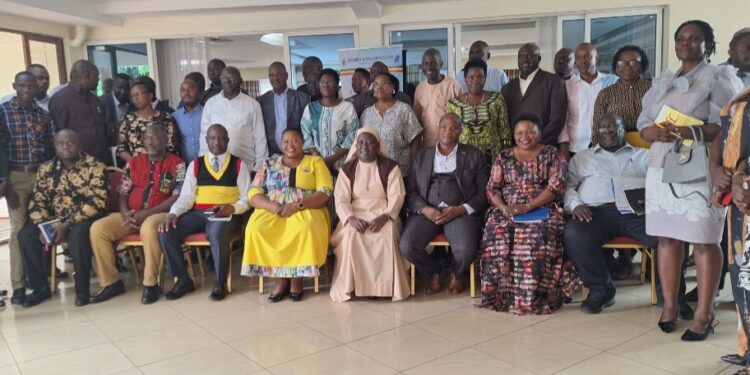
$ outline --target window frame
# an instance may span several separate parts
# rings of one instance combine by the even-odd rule
[[[291,37],[308,36],[328,35],[335,34],[353,34],[354,48],[359,48],[359,32],[358,27],[337,27],[335,28],[324,28],[308,30],[300,30],[278,31],[278,32],[283,34],[284,40],[283,46],[284,50],[284,63],[289,74],[289,77],[286,84],[291,88],[297,89],[296,87],[292,87],[292,75],[295,74],[292,69],[290,46],[289,40]]]
[[[396,31],[409,31],[435,29],[445,28],[447,31],[447,56],[442,57],[448,61],[445,61],[447,64],[446,68],[449,76],[455,77],[456,51],[455,41],[456,39],[456,25],[461,25],[454,22],[440,22],[436,23],[399,24],[387,24],[383,25],[383,37],[384,45],[391,46],[390,33]]]
[[[18,34],[22,36],[22,42],[25,66],[27,67],[31,64],[30,41],[53,44],[56,46],[56,53],[59,75],[59,80],[60,84],[64,84],[68,82],[67,68],[66,65],[63,39],[58,37],[41,34],[33,33],[10,29],[0,27],[0,31],[9,33]]]
[[[116,39],[94,40],[87,41],[83,43],[82,47],[87,59],[89,58],[88,53],[89,47],[94,46],[106,45],[129,44],[146,44],[146,56],[151,77],[156,83],[156,92],[161,93],[160,88],[160,84],[156,54],[156,48],[155,43],[156,39],[144,39]]]

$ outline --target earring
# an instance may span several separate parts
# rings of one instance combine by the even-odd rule
[[[395,89],[393,90],[392,91],[392,95],[395,95],[396,91]]]

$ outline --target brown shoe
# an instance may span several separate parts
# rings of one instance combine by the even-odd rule
[[[438,293],[441,291],[440,275],[436,273],[432,276],[428,285],[426,289],[425,288],[425,293],[426,295],[430,295]]]
[[[463,291],[464,287],[463,281],[464,280],[456,278],[452,273],[449,288],[449,293],[454,294],[459,294]]]

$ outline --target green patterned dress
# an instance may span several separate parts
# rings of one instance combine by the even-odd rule
[[[502,94],[492,92],[487,99],[477,105],[466,104],[457,97],[450,99],[446,108],[446,112],[456,113],[463,121],[463,131],[460,137],[460,142],[474,146],[483,152],[488,164],[492,165],[496,157],[501,150],[512,145],[513,138],[509,123],[507,110]]]

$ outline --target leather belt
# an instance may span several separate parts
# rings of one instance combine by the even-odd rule
[[[36,173],[40,165],[41,164],[19,164],[11,163],[10,166],[11,171],[23,172],[30,173]]]

